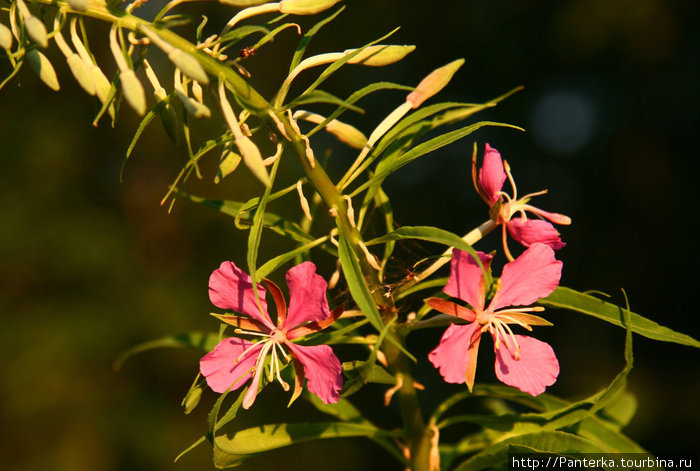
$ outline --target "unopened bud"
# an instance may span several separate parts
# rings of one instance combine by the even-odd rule
[[[414,91],[407,96],[406,101],[411,103],[413,109],[418,107],[426,100],[436,94],[446,86],[456,72],[464,63],[464,59],[458,59],[448,64],[433,71],[421,81]]]
[[[340,141],[351,147],[358,149],[362,149],[367,144],[367,137],[360,131],[356,128],[346,123],[336,120],[332,120],[326,125],[325,130],[333,135]],[[323,116],[303,110],[298,110],[293,114],[293,119],[302,119],[317,124],[321,123],[326,119]]]
[[[222,153],[217,174],[215,178],[215,183],[217,184],[224,178],[232,173],[237,168],[240,163],[242,159],[240,155],[233,151],[232,151],[230,147],[226,147]]]
[[[28,61],[33,70],[34,70],[42,81],[50,88],[56,91],[60,90],[60,86],[54,69],[48,58],[42,53],[35,49],[31,49],[26,55]]]
[[[33,39],[40,47],[45,48],[48,46],[48,38],[46,28],[43,22],[34,16],[25,17],[24,23],[25,29],[31,39]]]
[[[270,0],[219,0],[219,3],[236,7],[241,7],[241,8],[253,6],[265,3]]]
[[[206,119],[211,116],[211,112],[209,108],[205,105],[193,99],[186,96],[185,94],[178,90],[176,90],[177,95],[182,102],[185,107],[186,111],[194,117],[198,119]]]
[[[82,88],[90,95],[95,95],[96,90],[94,82],[90,72],[83,61],[78,54],[73,53],[67,57],[67,63],[72,73]]]
[[[400,46],[398,45],[375,45],[366,48],[347,62],[351,64],[359,64],[367,66],[385,66],[400,61],[415,49],[415,46],[409,45]],[[353,49],[344,51],[346,55],[355,51]]]
[[[319,13],[330,8],[342,0],[282,0],[279,4],[279,11],[286,14],[305,15],[311,15]]]
[[[146,101],[144,88],[132,69],[128,69],[121,71],[120,78],[123,95],[131,107],[136,111],[139,116],[143,116],[146,111]]]
[[[254,175],[267,187],[271,187],[271,182],[260,151],[256,145],[248,137],[241,134],[242,135],[236,137],[235,143],[238,148],[244,162]]]
[[[67,2],[72,9],[79,11],[86,11],[89,7],[89,0],[67,0]]]
[[[202,395],[203,390],[200,385],[196,385],[189,390],[187,394],[183,400],[182,405],[184,408],[184,414],[190,414],[199,403]]]
[[[209,79],[203,67],[195,57],[180,49],[174,49],[168,53],[168,57],[173,63],[179,69],[188,77],[200,83],[205,85],[209,83]]]
[[[6,26],[0,22],[0,48],[7,49],[11,49],[13,42],[13,38],[11,30]]]

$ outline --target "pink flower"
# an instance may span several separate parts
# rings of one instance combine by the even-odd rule
[[[494,222],[502,225],[502,235],[504,250],[509,260],[514,260],[507,246],[506,231],[517,241],[527,247],[534,243],[543,243],[558,251],[566,245],[561,240],[557,231],[549,221],[559,224],[566,225],[571,224],[571,219],[565,215],[547,212],[528,204],[532,197],[546,193],[546,190],[534,193],[518,198],[516,186],[508,165],[497,150],[486,144],[483,164],[477,174],[476,151],[473,156],[472,177],[476,189],[480,196],[490,206],[490,215]],[[502,190],[506,178],[510,182],[513,192],[512,197]],[[537,219],[528,219],[526,212],[534,214]],[[521,217],[514,217],[519,213]]]
[[[342,307],[330,312],[326,297],[327,283],[316,271],[316,266],[310,262],[304,262],[290,269],[285,276],[290,293],[289,310],[281,291],[273,282],[265,281],[277,306],[277,324],[273,323],[267,311],[266,290],[258,283],[259,306],[254,294],[252,279],[232,262],[223,262],[220,267],[212,273],[209,283],[209,294],[211,302],[219,308],[243,314],[248,317],[233,315],[214,315],[221,320],[236,327],[235,333],[259,338],[255,342],[235,337],[224,339],[214,349],[200,360],[200,369],[211,389],[219,393],[240,388],[252,377],[252,382],[243,400],[243,408],[248,409],[256,399],[267,356],[271,358],[267,375],[270,383],[276,378],[285,390],[289,390],[289,385],[282,379],[280,362],[293,362],[296,375],[296,385],[290,404],[300,395],[305,378],[308,384],[308,389],[327,404],[337,402],[342,384],[341,363],[328,345],[304,346],[291,342],[299,337],[321,330],[333,323],[342,311]]]
[[[531,332],[531,325],[551,325],[547,320],[526,312],[542,312],[543,307],[508,307],[530,305],[540,298],[548,296],[558,285],[561,274],[562,262],[555,260],[554,251],[546,244],[534,243],[514,261],[506,264],[496,285],[496,292],[486,308],[486,281],[482,270],[471,255],[461,250],[453,250],[450,278],[443,291],[468,303],[471,309],[440,298],[431,298],[426,301],[428,305],[440,312],[458,317],[470,323],[463,325],[453,324],[445,331],[439,344],[429,355],[429,359],[448,383],[466,383],[470,391],[473,387],[476,369],[478,349],[482,334],[488,330],[493,339],[496,358],[495,369],[499,380],[534,396],[538,395],[555,382],[559,372],[559,364],[551,347],[546,343],[527,336],[514,334],[508,324],[518,324]],[[477,252],[487,271],[493,256]]]

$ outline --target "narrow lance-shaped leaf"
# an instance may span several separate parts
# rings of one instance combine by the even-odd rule
[[[296,49],[289,68],[289,73],[299,64],[310,41],[317,32],[325,25],[334,19],[345,7],[343,6],[335,12],[324,19],[318,22],[304,34]]]
[[[136,345],[121,353],[114,362],[114,370],[120,369],[124,362],[133,355],[154,349],[161,348],[177,348],[188,347],[206,351],[212,351],[220,339],[218,334],[209,332],[188,332],[188,333],[163,337]]]
[[[570,288],[558,287],[551,295],[538,302],[544,306],[571,310],[585,314],[605,321],[618,326],[624,327],[624,316],[627,312],[630,317],[630,325],[633,332],[651,339],[676,343],[683,345],[700,348],[700,342],[689,336],[675,331],[623,308],[607,302],[593,296],[579,292]]]
[[[239,464],[245,459],[255,454],[311,440],[348,437],[371,437],[377,435],[390,435],[390,433],[382,431],[368,424],[364,424],[333,422],[321,422],[315,423],[271,424],[245,429],[226,436],[215,437],[214,448],[214,464],[219,468],[225,468]]]

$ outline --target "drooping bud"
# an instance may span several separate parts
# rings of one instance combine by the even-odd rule
[[[67,2],[72,9],[79,11],[86,11],[89,7],[89,0],[67,0]]]
[[[351,64],[359,64],[367,66],[385,66],[400,61],[415,49],[415,46],[409,45],[375,45],[366,48],[347,62]],[[344,54],[350,54],[356,50],[351,49],[344,51]]]
[[[296,189],[300,200],[300,205],[305,216],[309,220],[313,219],[311,215],[310,208],[308,201],[305,196],[302,188],[303,182],[302,180],[298,180],[296,185]]]
[[[0,48],[6,49],[6,50],[11,48],[13,43],[13,39],[12,34],[10,29],[2,23],[0,23]]]
[[[171,45],[166,41],[159,37],[157,33],[145,26],[141,26],[140,29],[153,43],[166,53],[173,64],[187,76],[192,79],[203,84],[209,84],[209,79],[204,69],[197,59],[188,53]]]
[[[42,53],[35,49],[31,49],[26,55],[28,61],[33,70],[37,73],[40,79],[50,88],[56,91],[60,90],[60,86],[54,69],[48,58]]]
[[[232,173],[237,168],[240,163],[242,159],[240,155],[233,151],[230,146],[227,146],[222,153],[220,160],[219,166],[215,180],[215,184],[217,184],[223,179]]]
[[[136,111],[139,116],[143,116],[146,111],[146,101],[144,88],[133,70],[129,69],[121,71],[120,80],[123,94],[126,100],[132,108]]]
[[[182,50],[178,49],[173,49],[168,55],[168,57],[173,63],[177,67],[186,75],[197,82],[205,85],[209,83],[209,79],[204,69],[196,58]]]
[[[456,72],[464,63],[464,59],[458,59],[448,64],[433,71],[421,81],[414,91],[407,96],[406,101],[410,103],[413,109],[417,108],[426,100],[436,94],[446,86]]]
[[[66,60],[72,73],[82,88],[90,95],[95,95],[96,91],[94,82],[90,72],[83,61],[78,54],[74,53],[66,57]]]
[[[325,130],[335,136],[339,141],[344,143],[351,147],[358,149],[362,149],[367,142],[367,137],[360,131],[356,128],[346,123],[336,120],[332,120],[326,125]],[[323,116],[303,110],[298,110],[293,114],[293,119],[302,119],[317,124],[322,123],[325,119]]]
[[[177,117],[175,111],[170,103],[166,103],[163,107],[159,109],[158,113],[161,119],[163,126],[171,141],[174,145],[178,145],[178,136]]]
[[[225,119],[234,137],[234,141],[245,164],[256,177],[268,188],[272,185],[260,151],[250,138],[244,135],[227,98],[224,83],[221,79],[219,82],[219,91],[220,105]]]
[[[43,22],[34,16],[33,16],[23,0],[17,0],[16,4],[24,21],[24,27],[30,38],[34,40],[40,47],[45,48],[48,46],[48,39],[46,27]]]
[[[186,111],[194,117],[198,119],[206,119],[211,116],[211,112],[209,108],[205,105],[187,96],[179,90],[175,90],[178,97],[182,102],[185,107]]]
[[[298,15],[314,15],[330,8],[342,0],[282,0],[279,4],[279,10],[281,13]]]

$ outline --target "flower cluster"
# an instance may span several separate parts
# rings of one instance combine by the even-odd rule
[[[496,375],[500,381],[532,395],[538,395],[555,382],[559,373],[559,364],[553,349],[546,343],[528,336],[514,333],[511,326],[517,325],[529,331],[535,326],[552,324],[535,314],[544,311],[542,307],[527,307],[552,293],[558,287],[563,262],[556,260],[554,251],[565,246],[551,223],[570,224],[570,219],[564,215],[546,212],[529,204],[530,198],[540,192],[519,198],[510,170],[497,151],[487,144],[482,167],[477,171],[475,158],[472,174],[476,190],[489,205],[492,220],[502,226],[504,250],[508,260],[494,286],[489,286],[492,255],[477,251],[475,256],[461,250],[453,250],[450,276],[443,293],[465,302],[467,306],[437,297],[427,298],[426,303],[436,311],[454,316],[454,322],[444,333],[439,344],[427,357],[448,383],[465,383],[471,392],[474,385],[478,352],[482,335],[488,331],[493,339]],[[314,263],[305,262],[290,269],[285,276],[291,297],[288,309],[281,289],[271,282],[264,281],[277,307],[277,319],[274,323],[267,312],[266,290],[232,262],[224,262],[212,275],[209,282],[209,296],[216,307],[239,314],[214,314],[222,321],[235,327],[236,337],[226,338],[200,360],[200,369],[211,389],[220,393],[237,389],[250,381],[242,406],[247,409],[254,403],[266,366],[268,382],[278,381],[286,391],[291,389],[280,373],[286,364],[293,363],[296,384],[290,403],[299,396],[306,381],[309,390],[326,403],[337,403],[342,385],[341,364],[329,345],[301,346],[294,340],[326,328],[338,318],[342,309],[330,310],[326,299],[327,283],[316,271]],[[507,232],[527,249],[519,256],[513,259],[506,243]],[[512,197],[501,190],[507,178],[514,190]],[[538,219],[527,219],[526,212],[534,214]]]
[[[465,383],[471,392],[474,384],[478,351],[482,334],[489,331],[493,339],[496,359],[495,372],[500,381],[532,395],[538,395],[555,382],[559,372],[559,364],[552,348],[546,343],[528,336],[514,334],[510,325],[518,325],[532,332],[532,325],[551,325],[548,321],[531,313],[544,311],[543,307],[514,307],[527,306],[552,293],[558,287],[563,263],[556,260],[553,252],[565,246],[550,221],[560,224],[570,224],[571,220],[567,216],[547,212],[528,204],[531,197],[544,192],[533,193],[518,199],[516,186],[507,163],[503,161],[498,151],[486,144],[483,166],[477,171],[475,153],[473,161],[472,175],[476,190],[489,206],[492,220],[501,226],[504,251],[510,262],[505,265],[495,287],[495,292],[487,307],[487,276],[493,257],[482,252],[475,252],[479,259],[461,250],[454,250],[451,262],[451,274],[443,292],[467,303],[467,307],[439,298],[429,298],[425,302],[436,311],[455,316],[457,321],[445,331],[438,346],[429,355],[429,359],[448,383]],[[516,260],[512,256],[507,245],[506,232],[527,248]],[[511,182],[513,197],[502,191],[506,178]],[[526,211],[536,215],[539,219],[527,219]]]

